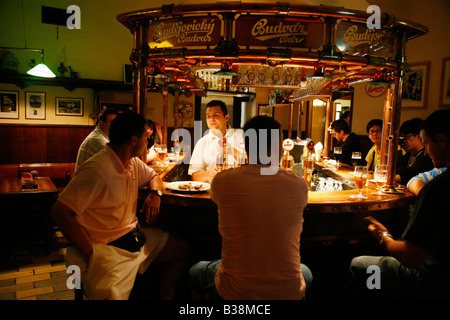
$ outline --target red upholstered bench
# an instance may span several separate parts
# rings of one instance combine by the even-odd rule
[[[0,165],[0,179],[3,178],[13,178],[18,176],[19,166],[19,164],[7,164],[3,165]]]

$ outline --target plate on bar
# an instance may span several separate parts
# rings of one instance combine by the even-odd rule
[[[175,182],[167,183],[165,187],[170,190],[180,192],[202,192],[206,191],[210,189],[210,184],[205,182],[191,181],[179,181]]]

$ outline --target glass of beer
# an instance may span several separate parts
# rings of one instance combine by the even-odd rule
[[[362,189],[365,188],[367,182],[368,176],[368,168],[365,166],[356,166],[354,170],[354,177],[356,188],[357,186],[358,194],[356,195],[352,195],[349,197],[354,198],[359,200],[366,199],[367,199],[367,197],[362,195]]]
[[[374,174],[374,179],[378,190],[375,194],[380,195],[384,195],[383,191],[382,193],[382,188],[384,187],[387,182],[388,174],[388,166],[386,165],[376,165],[375,171]]]
[[[223,154],[222,153],[218,153],[216,156],[216,170],[219,172],[223,170],[224,168],[223,158]]]
[[[352,165],[355,167],[361,164],[361,152],[352,152]]]
[[[315,166],[314,167],[315,158],[313,154],[311,154],[303,159],[303,163],[304,179],[309,189],[311,185],[311,180],[312,176]]]
[[[164,162],[165,159],[167,155],[167,145],[161,144],[160,143],[158,152],[159,156],[159,159]]]
[[[334,147],[333,152],[334,157],[336,162],[336,169],[338,170],[340,165],[339,162],[342,156],[342,147]]]

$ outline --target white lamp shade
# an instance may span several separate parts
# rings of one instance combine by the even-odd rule
[[[39,77],[52,78],[56,77],[56,76],[44,63],[40,63],[27,72],[30,76],[31,75]]]

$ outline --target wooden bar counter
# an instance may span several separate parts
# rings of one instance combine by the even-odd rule
[[[304,212],[304,228],[302,234],[302,243],[315,242],[329,243],[340,242],[357,242],[371,239],[364,216],[373,216],[388,227],[392,234],[399,236],[404,228],[408,218],[409,206],[414,198],[405,188],[394,194],[375,195],[375,186],[369,183],[362,193],[368,198],[360,201],[349,197],[357,193],[357,189],[338,191],[322,192],[308,191],[308,205]],[[221,240],[217,228],[217,207],[211,199],[209,191],[198,193],[175,192],[165,188],[162,200],[160,216],[155,224],[163,229],[185,233],[194,234],[198,237],[208,239]],[[324,163],[316,162],[316,169],[344,183],[347,187],[354,188],[352,167],[343,165],[337,170],[324,170]],[[188,164],[179,163],[170,164],[161,176],[165,184],[169,182],[189,180],[187,173]],[[149,192],[145,188],[140,191],[141,202]]]

